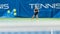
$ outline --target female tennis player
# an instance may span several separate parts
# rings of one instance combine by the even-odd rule
[[[34,17],[38,18],[39,9],[36,7],[34,10],[34,15],[31,17],[34,18]]]

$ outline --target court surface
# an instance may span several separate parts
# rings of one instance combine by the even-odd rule
[[[60,18],[37,18],[39,19],[33,18],[35,19],[29,18],[0,18],[0,26],[55,26],[60,25]]]
[[[37,18],[39,19],[33,18],[35,19],[29,18],[0,18],[0,33],[4,34],[2,33],[7,34],[5,33],[12,34],[13,33],[18,34],[16,33],[21,34],[21,33],[24,34],[59,34],[60,32],[60,18]]]

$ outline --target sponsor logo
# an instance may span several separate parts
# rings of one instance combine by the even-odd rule
[[[60,3],[55,3],[51,4],[28,4],[31,6],[31,10],[32,9],[36,7],[39,9],[45,8],[48,9],[49,8],[60,9]]]
[[[9,5],[7,4],[0,4],[0,9],[9,9]]]

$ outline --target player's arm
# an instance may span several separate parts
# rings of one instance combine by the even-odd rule
[[[35,10],[34,8],[34,12],[35,14]]]

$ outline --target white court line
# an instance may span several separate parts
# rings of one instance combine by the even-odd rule
[[[54,29],[52,27],[51,31],[51,34],[54,34]]]

